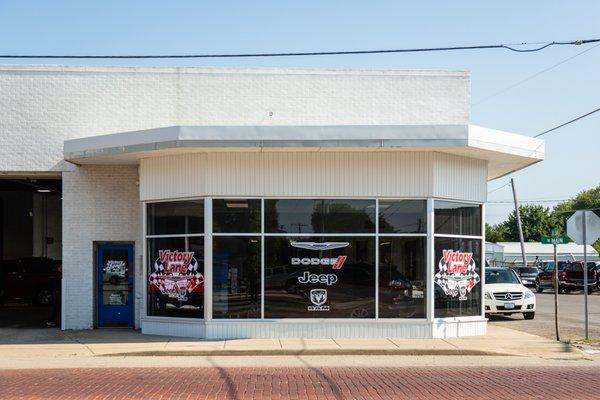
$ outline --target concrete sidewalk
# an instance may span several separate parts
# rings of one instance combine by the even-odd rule
[[[12,332],[0,331],[0,365],[10,365],[10,359],[26,360],[60,358],[139,357],[232,356],[354,355],[461,356],[492,356],[531,357],[556,360],[572,360],[585,359],[587,355],[572,346],[534,335],[502,327],[488,325],[487,336],[446,339],[277,339],[199,340],[146,335],[130,330],[99,330],[77,331],[39,330]]]

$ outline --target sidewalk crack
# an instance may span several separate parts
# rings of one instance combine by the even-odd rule
[[[343,347],[334,339],[336,338],[331,338],[331,339],[338,347],[339,348],[341,349]]]
[[[390,339],[392,338],[387,338],[387,340],[393,344],[396,348],[400,348],[395,342]]]
[[[75,342],[81,345],[87,349],[91,354],[95,356],[96,355],[94,351],[85,343],[74,337],[65,332],[64,334],[70,339]]]
[[[446,339],[440,339],[444,342],[450,345],[456,349],[460,349],[459,346],[456,345],[450,342]]]

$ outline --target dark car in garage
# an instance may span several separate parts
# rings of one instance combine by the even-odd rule
[[[59,266],[60,262],[49,258],[37,257],[31,257],[14,260],[2,261],[0,264],[0,305],[9,302],[15,301],[43,305],[48,305],[52,303],[53,297],[53,290],[60,278]]]

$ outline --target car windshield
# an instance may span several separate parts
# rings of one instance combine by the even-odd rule
[[[490,270],[486,271],[485,276],[486,284],[505,283],[512,284],[516,284],[521,283],[513,271],[506,269],[508,270]]]

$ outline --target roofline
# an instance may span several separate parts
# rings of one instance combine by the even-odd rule
[[[118,73],[161,73],[184,74],[260,74],[283,75],[347,75],[370,76],[445,76],[470,77],[469,71],[463,70],[428,70],[410,69],[406,70],[398,69],[344,69],[322,68],[297,68],[277,67],[267,68],[263,67],[255,68],[211,67],[148,67],[126,66],[109,66],[61,65],[45,64],[41,65],[15,64],[2,64],[0,68],[0,72],[20,71],[45,72],[95,72]]]

